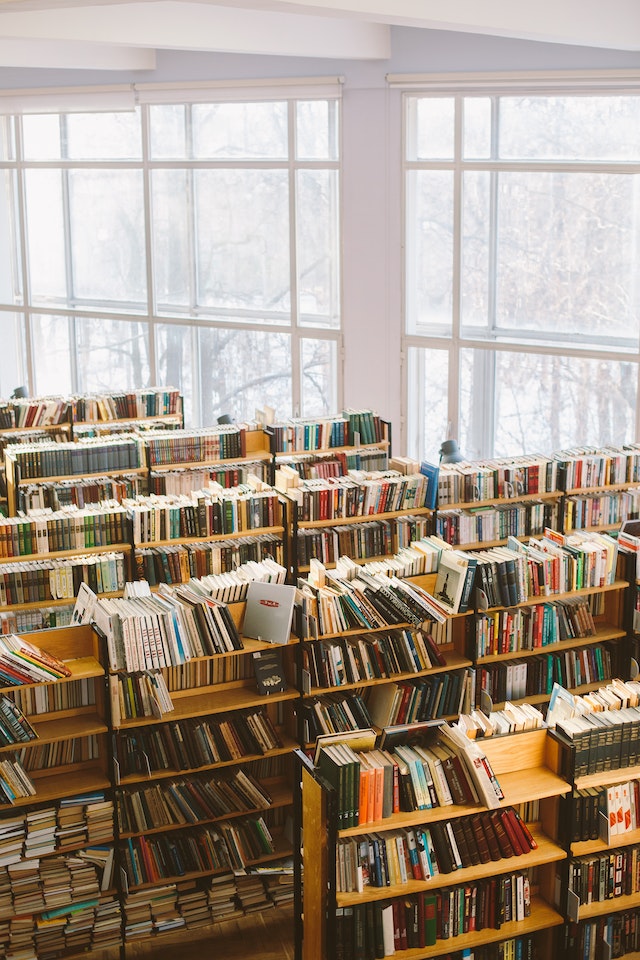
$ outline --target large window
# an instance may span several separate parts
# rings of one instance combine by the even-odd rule
[[[155,383],[177,385],[185,394],[187,423],[210,423],[223,412],[239,419],[252,417],[257,406],[272,405],[279,416],[329,414],[337,409],[340,322],[339,215],[339,97],[325,94],[251,99],[250,88],[242,100],[183,102],[148,102],[124,112],[76,112],[2,117],[0,212],[0,319],[4,351],[0,361],[0,394],[5,396],[22,381],[36,394],[136,387]]]
[[[640,95],[628,93],[470,93],[470,89],[432,94],[426,91],[404,93],[405,145],[405,338],[408,453],[435,458],[442,438],[454,435],[468,458],[548,450],[575,444],[619,444],[636,439],[640,352]]]

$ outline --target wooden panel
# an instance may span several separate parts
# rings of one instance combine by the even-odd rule
[[[303,872],[304,876],[303,897],[304,932],[302,956],[304,960],[326,960],[326,932],[325,925],[327,886],[327,816],[325,792],[304,767],[302,771],[303,813]]]

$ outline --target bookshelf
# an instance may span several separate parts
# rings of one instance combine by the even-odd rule
[[[318,735],[359,726],[384,726],[394,722],[409,722],[409,711],[413,721],[455,716],[472,691],[471,661],[465,654],[465,621],[468,614],[457,614],[446,618],[443,623],[423,622],[417,630],[415,622],[394,622],[392,614],[384,626],[369,627],[361,626],[335,632],[322,631],[322,618],[314,625],[315,612],[322,602],[319,598],[310,602],[310,616],[302,615],[298,628],[301,635],[298,665],[302,695],[298,734],[301,744],[312,745]],[[435,585],[435,574],[410,578],[408,582],[431,593]]]
[[[513,873],[528,873],[532,893],[529,917],[498,924],[487,923],[483,929],[435,940],[431,945],[396,947],[390,952],[403,960],[420,960],[510,939],[533,937],[541,955],[552,955],[555,928],[563,923],[563,917],[555,905],[554,889],[557,864],[567,859],[558,834],[559,800],[571,787],[559,774],[558,748],[542,729],[489,740],[482,745],[505,795],[500,808],[537,800],[540,818],[530,828],[538,847],[518,857],[488,861],[429,879],[382,887],[365,884],[361,892],[339,893],[335,851],[342,842],[370,833],[383,840],[407,829],[443,823],[452,816],[461,822],[477,815],[482,806],[455,805],[392,815],[383,821],[358,827],[338,828],[336,795],[303,752],[296,753],[300,785],[299,814],[304,840],[302,863],[305,881],[301,899],[298,904],[296,956],[302,960],[324,960],[338,955],[341,948],[364,941],[366,954],[370,936],[378,924],[377,911],[400,900],[406,904],[434,892],[438,905],[459,886],[470,888]],[[441,914],[437,915],[435,927],[441,932]],[[391,955],[383,947],[381,955]]]
[[[3,891],[3,940],[7,955],[28,951],[28,956],[66,955],[80,950],[116,947],[121,941],[121,910],[113,879],[114,835],[114,814],[109,765],[109,719],[101,652],[95,631],[89,626],[49,630],[44,650],[63,661],[70,675],[46,682],[32,682],[1,688],[1,696],[13,700],[27,717],[38,738],[0,747],[0,761],[15,756],[33,783],[34,794],[0,804],[0,847],[2,854],[0,881]],[[42,635],[25,638],[41,645]]]
[[[198,888],[211,895],[217,878],[290,857],[293,852],[287,824],[292,808],[291,752],[295,744],[287,731],[292,703],[299,697],[292,683],[294,639],[281,648],[288,687],[265,696],[258,694],[252,656],[273,648],[271,644],[242,637],[239,648],[224,653],[201,656],[160,669],[172,704],[162,713],[133,714],[125,691],[133,676],[109,670],[115,733],[115,761],[120,847],[124,872],[124,908],[126,929],[135,927],[133,919],[141,893],[153,900],[166,885],[197,881]],[[245,603],[233,603],[228,608],[241,634]],[[182,598],[178,587],[172,594],[179,607]]]

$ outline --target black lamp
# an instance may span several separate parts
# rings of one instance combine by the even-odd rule
[[[461,462],[464,458],[460,452],[457,440],[450,439],[443,442],[440,449],[440,463],[445,464]]]
[[[28,397],[28,390],[26,386],[19,386],[14,389],[10,399],[20,399]]]
[[[229,414],[223,414],[217,418],[217,423],[220,425],[230,424],[233,422]]]

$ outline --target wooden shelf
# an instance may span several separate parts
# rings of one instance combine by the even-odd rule
[[[638,909],[638,893],[610,898],[603,901],[589,903],[579,905],[579,921],[583,920],[607,915],[630,909],[634,911]]]
[[[149,775],[145,773],[123,774],[119,781],[119,786],[129,786],[143,782],[147,783],[160,779],[164,779],[213,771],[224,768],[248,764],[268,758],[280,756],[288,756],[298,746],[297,742],[285,735],[279,734],[283,745],[268,751],[263,754],[248,754],[239,759],[232,759],[194,768],[155,770]]]
[[[162,421],[182,421],[182,415],[178,413],[160,414],[138,417],[134,416],[124,418],[72,421],[73,428],[80,427],[107,426],[113,424]]]
[[[0,611],[13,611],[20,610],[37,609],[45,607],[70,605],[73,606],[76,600],[75,594],[74,597],[57,599],[45,599],[19,604],[0,604]],[[97,597],[104,598],[118,598],[123,596],[123,591],[114,591],[116,592],[99,593]]]
[[[518,659],[558,652],[595,645],[609,640],[618,639],[626,636],[626,631],[608,624],[598,624],[595,634],[586,637],[576,638],[570,638],[566,640],[530,649],[525,649],[496,654],[490,654],[475,658],[475,663],[480,664],[497,663],[512,659]]]
[[[489,608],[485,611],[477,611],[480,612],[488,612],[536,605],[583,596],[587,596],[615,591],[620,591],[625,589],[629,586],[628,582],[621,580],[615,580],[612,584],[608,584],[601,586],[593,586],[582,588],[560,593],[528,597],[526,601],[507,606],[501,605]]]
[[[265,807],[256,807],[248,809],[231,811],[225,814],[195,822],[178,823],[128,832],[124,832],[119,835],[122,840],[139,836],[147,836],[192,828],[247,816],[251,816],[265,811]],[[268,810],[291,806],[293,802],[291,785],[286,785],[281,782],[269,786],[268,781],[260,783],[268,790],[271,797],[271,802],[268,806]]]
[[[42,476],[25,479],[21,479],[17,481],[17,486],[39,485],[64,481],[80,481],[86,479],[117,476],[141,475],[147,473],[147,467],[135,467],[104,470],[101,470],[79,474],[73,474]]]
[[[149,471],[152,473],[168,472],[176,470],[191,470],[213,468],[223,465],[241,464],[259,461],[262,462],[270,462],[272,458],[272,454],[265,450],[259,450],[246,456],[221,458],[199,461],[187,461],[175,462],[164,464],[149,464]]]
[[[109,780],[105,774],[97,768],[84,764],[81,769],[72,768],[66,771],[63,776],[55,776],[55,770],[39,771],[42,775],[36,779],[35,773],[32,775],[36,789],[36,795],[22,798],[16,798],[13,804],[0,805],[0,810],[8,812],[16,808],[43,802],[54,802],[64,797],[69,797],[79,794],[107,790],[111,787]]]
[[[0,565],[13,563],[65,558],[78,557],[89,555],[117,552],[126,552],[132,549],[131,544],[119,542],[114,544],[88,547],[79,547],[72,549],[60,551],[50,551],[46,553],[16,555],[14,556],[0,556]]]
[[[546,902],[536,897],[531,897],[531,915],[523,920],[503,923],[499,929],[487,928],[437,941],[435,945],[405,950],[398,950],[393,954],[394,960],[429,960],[440,957],[451,952],[476,948],[480,946],[522,936],[562,924],[564,918]]]
[[[316,448],[311,450],[281,451],[277,451],[274,455],[276,458],[276,467],[278,464],[278,459],[285,461],[298,457],[305,457],[320,456],[325,457],[333,455],[343,452],[348,453],[354,453],[362,451],[375,449],[382,450],[388,448],[389,443],[388,439],[367,444],[363,443],[357,445],[322,448]]]
[[[340,517],[315,520],[298,520],[297,524],[299,529],[309,529],[358,523],[392,519],[414,515],[424,515],[433,513],[434,511],[426,507],[420,507],[410,508],[410,507],[397,511],[360,515],[349,517]],[[294,507],[296,506],[296,502],[292,500]]]
[[[87,656],[63,661],[65,665],[71,672],[70,677],[63,677],[59,679],[44,680],[39,682],[14,685],[0,686],[0,692],[9,691],[15,691],[17,688],[24,689],[60,683],[66,683],[79,680],[102,677],[104,676],[104,669],[95,657],[91,656]],[[46,635],[41,638],[46,642]]]
[[[144,542],[144,541],[135,542],[135,549],[138,550],[167,546],[174,546],[194,544],[201,544],[217,542],[225,540],[248,536],[257,536],[265,534],[284,534],[284,527],[280,526],[268,526],[270,527],[253,528],[220,534],[210,534],[199,536],[160,540]]]
[[[640,483],[639,481],[617,484],[605,484],[588,487],[574,488],[564,491],[564,496],[587,496],[594,493],[605,494],[609,492],[621,492],[633,489],[640,489]]]
[[[583,789],[617,784],[640,778],[640,765],[601,771],[576,778],[575,784],[577,789]]]
[[[551,491],[540,493],[531,493],[523,494],[509,498],[495,498],[486,500],[470,501],[465,501],[448,504],[438,503],[437,507],[438,513],[447,512],[453,510],[466,510],[482,508],[494,506],[516,506],[522,503],[546,500],[560,499],[563,495],[563,491]]]
[[[504,873],[530,868],[560,861],[566,859],[566,851],[548,838],[537,829],[533,828],[531,832],[538,844],[538,848],[520,856],[511,857],[459,869],[446,874],[440,874],[428,880],[421,881],[411,880],[406,883],[380,887],[367,886],[362,893],[337,893],[336,900],[337,907],[351,907],[358,904],[391,898],[408,896],[412,894],[470,882]]]
[[[104,720],[95,714],[90,715],[80,714],[39,721],[37,717],[31,717],[30,722],[38,735],[38,739],[1,746],[0,752],[9,752],[55,742],[73,738],[84,738],[94,735],[99,735],[108,733],[108,728]]]
[[[258,695],[253,687],[229,687],[225,684],[220,684],[213,694],[209,688],[201,693],[193,693],[174,699],[174,710],[160,717],[143,717],[132,720],[123,719],[119,726],[121,730],[191,718],[212,715],[223,712],[267,705],[273,703],[298,699],[300,695],[297,689],[292,688],[265,696]]]
[[[600,839],[594,840],[572,842],[571,847],[571,857],[577,857],[593,854],[599,854],[609,851],[613,848],[618,848],[640,843],[640,828],[620,834],[613,834],[610,845]]]
[[[327,687],[312,687],[308,695],[315,696],[330,692],[339,692],[343,690],[349,690],[409,680],[440,673],[470,667],[473,663],[468,659],[459,655],[453,651],[447,651],[447,664],[440,666],[436,666],[417,672],[406,672],[398,674],[394,674],[384,678],[367,679],[356,682]]]

